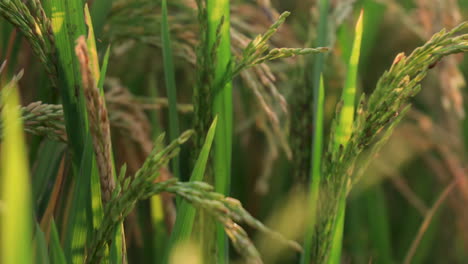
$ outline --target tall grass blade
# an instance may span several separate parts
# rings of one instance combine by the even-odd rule
[[[321,173],[321,168],[323,145],[323,139],[324,105],[325,94],[323,76],[320,78],[320,85],[318,91],[318,95],[317,102],[314,113],[314,128],[313,144],[312,148],[313,150],[311,172],[311,178],[309,190],[309,200],[308,202],[309,208],[307,220],[309,221],[305,238],[304,247],[304,252],[301,261],[302,264],[311,263],[311,252],[317,214],[317,205],[320,191]]]
[[[85,5],[85,18],[88,29],[87,45],[88,47],[89,65],[96,81],[98,79],[97,87],[100,93],[100,96],[104,97],[104,84],[106,76],[110,55],[110,46],[106,49],[101,68],[100,66],[94,30],[93,22],[87,5]],[[93,220],[94,228],[98,229],[102,221],[102,217],[104,216],[101,198],[100,182],[97,174],[93,174],[91,185],[92,195]],[[116,233],[115,239],[111,246],[110,255],[110,262],[117,264],[123,262],[123,242],[122,240],[124,232],[123,225]],[[111,157],[112,163],[112,170],[114,173],[113,178],[115,178],[115,163],[113,157]],[[101,102],[105,105],[105,101]]]
[[[31,194],[29,179],[28,164],[22,124],[18,107],[20,101],[17,89],[15,83],[3,88],[2,94],[0,99],[3,106],[1,113],[2,121],[5,126],[4,131],[4,139],[1,146],[1,190],[2,188],[0,203],[1,222],[0,237],[0,257],[1,263],[8,264],[24,264],[31,263],[33,258],[32,241],[32,217]]]
[[[332,243],[330,251],[330,255],[328,261],[329,264],[337,264],[341,262],[341,255],[342,243],[344,228],[345,216],[346,202],[346,198],[343,194],[339,199],[338,204],[338,208],[333,232]]]
[[[354,42],[350,59],[348,72],[346,78],[345,86],[342,95],[343,106],[338,118],[338,123],[334,140],[334,151],[338,152],[341,147],[345,147],[351,137],[353,126],[355,110],[356,91],[359,61],[363,31],[363,12],[362,10],[356,25]],[[346,199],[345,191],[340,193],[338,211],[334,231],[332,246],[328,263],[332,264],[336,263],[340,263],[342,242],[345,215]]]
[[[91,216],[92,209],[91,202],[91,182],[92,176],[89,172],[96,169],[96,162],[93,156],[93,147],[91,137],[88,137],[85,142],[85,147],[80,168],[75,183],[75,187],[73,192],[69,220],[66,227],[64,250],[67,262],[78,263],[84,263],[85,257],[85,246],[89,235],[93,228],[93,219]]]
[[[330,0],[320,0],[318,4],[319,5],[320,19],[318,27],[317,35],[317,39],[316,46],[321,47],[326,47],[329,41],[328,32],[328,11],[330,7]],[[312,72],[312,86],[314,90],[314,103],[315,109],[317,109],[319,102],[320,85],[321,75],[323,71],[323,66],[325,62],[325,58],[326,54],[324,53],[320,53],[315,55],[314,68]]]
[[[97,82],[97,87],[101,96],[104,97],[104,91],[103,87],[106,76],[110,53],[110,47],[108,47],[103,59],[102,67],[100,67],[93,22],[87,4],[85,4],[84,12],[85,14],[85,21],[88,29],[88,33],[86,41],[89,61],[89,67],[94,78]],[[91,182],[91,204],[93,211],[92,215],[93,219],[93,225],[95,229],[98,229],[102,222],[102,218],[104,217],[103,206],[101,198],[102,196],[99,176],[94,172]],[[116,236],[111,246],[110,255],[110,261],[117,264],[122,262],[122,235],[124,231],[122,226],[122,228],[116,232]],[[111,154],[112,167],[113,177],[115,180],[115,163]],[[106,105],[104,100],[101,102]],[[107,259],[103,260],[107,262]]]
[[[324,96],[325,96],[323,79],[322,75],[326,54],[320,53],[314,56],[314,62],[308,62],[314,65],[313,70],[309,74],[311,77],[311,83],[314,97],[314,110],[313,114],[314,118],[315,128],[312,144],[312,161],[310,175],[309,200],[308,224],[305,238],[304,239],[304,252],[301,258],[301,264],[307,264],[311,263],[312,249],[312,244],[316,217],[316,213],[318,198],[320,192],[321,166],[320,162],[321,158],[323,139],[323,118]],[[317,33],[316,46],[326,47],[329,41],[327,36],[328,32],[328,12],[330,4],[328,0],[320,0],[318,3],[319,13],[320,15]]]
[[[174,247],[188,239],[192,233],[192,229],[195,219],[196,209],[187,202],[185,201],[181,201],[178,211],[175,225],[173,230],[171,236],[169,243],[169,247],[166,255],[169,255]],[[202,181],[204,176],[211,148],[216,131],[217,121],[216,117],[210,128],[208,133],[204,144],[197,160],[191,176],[190,181]]]
[[[36,223],[35,233],[34,244],[34,259],[36,260],[35,264],[49,264],[50,262],[47,246],[47,242],[44,233],[41,229],[38,223]]]
[[[169,137],[170,141],[174,140],[178,137],[180,133],[179,124],[179,120],[177,108],[177,95],[175,77],[175,72],[173,58],[172,45],[170,37],[170,31],[168,19],[167,0],[162,0],[162,15],[161,32],[162,44],[163,58],[166,90],[169,102]],[[180,159],[177,155],[171,162],[173,173],[176,178],[180,179]]]
[[[356,90],[358,70],[362,38],[363,28],[363,13],[362,11],[357,22],[355,32],[355,37],[352,51],[349,63],[349,68],[346,77],[345,86],[342,95],[343,106],[340,113],[334,141],[335,150],[339,149],[341,145],[345,147],[351,135],[354,118],[356,95]]]
[[[90,197],[90,187],[91,179],[97,175],[97,168],[94,164],[94,157],[88,129],[87,117],[81,83],[81,75],[78,62],[74,51],[75,41],[80,36],[86,35],[86,28],[82,0],[44,0],[44,7],[51,20],[58,57],[59,84],[61,91],[68,140],[72,155],[73,173],[76,180],[73,186],[73,192],[70,213],[66,226],[64,251],[68,262],[82,263],[84,259],[84,249],[88,230],[92,225],[87,215],[92,212]]]
[[[87,35],[86,41],[88,50],[89,64],[89,66],[93,75],[94,79],[97,81],[101,79],[100,76],[101,72],[100,71],[99,60],[95,37],[93,21],[92,20],[89,9],[87,4],[85,4],[84,9],[84,16],[86,25],[88,30]]]
[[[109,263],[116,264],[126,263],[126,255],[127,249],[126,249],[124,240],[125,236],[124,226],[122,223],[119,228],[116,231],[113,242],[110,249],[109,256]],[[106,259],[103,260],[106,261]]]
[[[73,161],[75,172],[79,167],[81,163],[81,159],[88,127],[83,95],[81,87],[81,75],[78,62],[74,51],[75,41],[79,36],[86,35],[85,22],[83,8],[83,2],[79,0],[44,0],[44,6],[46,11],[51,19],[52,25],[58,57],[59,85],[60,86],[64,110],[64,116],[66,124],[68,140],[73,154]]]
[[[111,263],[119,264],[123,262],[126,258],[126,253],[125,255],[126,250],[124,245],[125,233],[124,227],[122,224],[120,230],[117,231],[115,236],[114,241],[111,246],[112,246],[110,254],[110,258]],[[104,55],[101,68],[99,81],[97,85],[100,92],[101,92],[101,96],[104,96],[104,84],[107,72],[109,62],[110,54],[110,46],[108,46]],[[115,162],[113,158],[113,170],[115,173]]]
[[[89,66],[91,70],[94,80],[101,80],[100,76],[99,63],[95,40],[94,35],[93,25],[87,4],[86,3],[84,10],[85,18],[85,22],[88,28],[88,34],[87,41],[89,62]],[[99,180],[99,175],[93,173],[91,180],[91,203],[93,214],[93,227],[97,229],[101,223],[103,215],[103,208],[101,200],[101,190]]]
[[[220,193],[227,195],[229,193],[231,166],[232,136],[233,116],[232,93],[232,85],[229,81],[226,86],[222,87],[213,86],[216,90],[221,89],[220,92],[213,91],[214,95],[213,104],[213,115],[218,117],[218,126],[214,141],[214,157],[213,157],[215,177],[215,190]],[[231,57],[230,26],[230,0],[207,0],[208,32],[208,39],[210,47],[216,47],[217,43],[218,27],[222,24],[219,32],[220,40],[216,53],[215,80],[215,84],[221,83],[226,73]],[[227,262],[228,254],[228,249],[227,238],[222,226],[218,224],[216,232],[217,234],[217,249],[218,255],[217,262]]]
[[[100,77],[97,85],[99,90],[100,90],[102,95],[104,95],[104,90],[103,90],[105,79],[107,72],[109,62],[110,54],[110,46],[108,46],[104,55],[101,68]]]
[[[329,17],[328,15],[330,3],[329,0],[321,0],[318,2],[320,17],[317,35],[316,46],[323,47],[327,46],[329,42],[327,35],[328,33],[328,21]],[[326,54],[322,53],[318,53],[320,54],[315,55],[314,67],[312,73],[312,83],[314,91],[314,104],[316,107],[318,103],[319,93],[319,89],[321,76],[323,69]]]
[[[50,230],[50,242],[49,249],[51,261],[52,264],[65,264],[67,263],[65,257],[64,252],[60,243],[60,241],[56,225],[54,220],[53,218],[50,224],[51,225]]]

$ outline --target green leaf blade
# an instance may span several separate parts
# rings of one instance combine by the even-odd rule
[[[304,245],[304,252],[301,259],[302,264],[311,263],[311,256],[312,244],[316,221],[317,213],[316,215],[320,190],[321,176],[321,168],[323,145],[323,137],[324,109],[325,93],[323,76],[321,76],[316,108],[314,119],[315,131],[313,139],[313,144],[312,148],[313,150],[312,163],[310,175],[311,178],[309,190],[309,210],[307,219],[309,223],[308,223]]]
[[[4,131],[4,140],[1,147],[1,173],[2,185],[0,212],[2,216],[0,238],[0,259],[2,263],[9,264],[24,264],[31,263],[33,258],[32,239],[32,217],[31,190],[29,180],[29,167],[27,159],[23,128],[18,107],[19,103],[19,97],[15,83],[5,89],[2,93],[1,99],[3,106],[1,117],[5,126]]]
[[[171,250],[178,244],[189,238],[192,233],[193,224],[195,219],[196,209],[187,202],[185,201],[181,201],[177,216],[175,225],[170,238],[169,247],[166,253],[166,261]],[[215,118],[212,124],[206,137],[206,139],[195,165],[194,169],[191,176],[190,181],[202,181],[204,176],[208,160],[212,145],[216,132],[217,122],[218,118]]]
[[[51,222],[50,225],[51,225],[50,232],[51,232],[50,237],[50,247],[49,249],[51,261],[52,264],[63,264],[67,263],[66,260],[64,252],[60,243],[59,235],[57,229],[54,218]]]
[[[346,77],[345,86],[342,95],[343,106],[338,117],[338,124],[336,129],[336,133],[333,139],[334,145],[334,150],[337,154],[340,148],[346,146],[352,134],[355,110],[355,99],[356,97],[358,70],[363,31],[363,18],[364,12],[362,11],[356,24],[355,35],[352,51],[349,63],[349,68]],[[333,230],[332,244],[328,261],[329,264],[338,264],[341,260],[341,252],[345,218],[346,200],[346,190],[341,189],[339,193],[337,212]],[[346,181],[348,179],[339,179],[342,181]],[[345,186],[345,184],[341,184],[341,186]]]
[[[174,140],[178,137],[180,133],[178,112],[177,109],[177,96],[174,65],[173,58],[172,45],[170,37],[170,31],[168,19],[167,0],[162,0],[162,16],[161,31],[162,45],[163,57],[165,80],[166,90],[169,102],[169,129],[170,141]],[[172,165],[173,173],[176,178],[180,179],[180,158],[177,156],[171,161]]]
[[[214,185],[217,192],[227,195],[230,190],[231,175],[232,137],[233,117],[232,84],[230,79],[224,87],[220,87],[214,86],[215,89],[222,89],[218,92],[214,91],[213,110],[213,116],[218,116],[218,133],[216,133],[214,141],[214,155],[213,159],[215,175]],[[216,84],[223,83],[223,79],[231,59],[230,20],[230,0],[207,0],[208,32],[208,40],[210,48],[218,48],[215,52],[216,56],[215,72],[214,79]],[[217,225],[216,236],[216,240],[218,256],[216,262],[226,262],[228,258],[228,249],[227,238],[222,227],[223,226]],[[218,44],[218,35],[220,38]],[[206,238],[211,240],[214,238]]]

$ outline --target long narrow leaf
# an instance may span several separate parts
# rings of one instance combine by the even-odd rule
[[[2,189],[0,203],[1,224],[0,235],[0,257],[1,263],[8,264],[27,264],[32,262],[32,218],[31,193],[29,179],[28,164],[22,124],[18,107],[19,103],[19,97],[15,83],[3,89],[1,99],[3,107],[1,115],[4,126],[4,139],[1,148],[1,187]]]
[[[343,106],[340,113],[334,141],[335,150],[339,150],[340,145],[345,146],[350,138],[354,119],[357,78],[359,62],[363,28],[363,11],[361,14],[356,25],[355,37],[352,51],[349,63],[348,73],[347,71],[345,86],[342,95]]]
[[[312,244],[315,222],[315,211],[316,203],[320,189],[320,164],[317,163],[321,156],[322,146],[321,146],[323,138],[322,137],[323,130],[318,125],[323,124],[322,115],[319,111],[323,111],[323,106],[324,94],[324,90],[321,99],[321,90],[323,87],[323,80],[321,76],[323,70],[325,59],[325,54],[320,53],[315,56],[314,61],[309,63],[314,65],[313,71],[309,73],[311,75],[314,98],[314,116],[315,128],[314,137],[312,143],[312,157],[311,180],[310,178],[311,184],[309,191],[309,204],[310,208],[308,220],[309,222],[304,243],[304,252],[301,259],[301,264],[309,264],[312,253]],[[316,46],[328,46],[328,20],[329,0],[320,0],[318,3],[320,18],[317,35]]]
[[[76,180],[69,210],[68,223],[66,223],[64,251],[68,262],[83,262],[85,244],[88,230],[92,225],[88,225],[88,218],[87,214],[92,212],[89,196],[91,179],[97,175],[97,167],[93,164],[94,158],[88,130],[87,117],[81,83],[81,75],[78,62],[74,51],[75,41],[80,36],[86,35],[86,28],[82,0],[44,0],[45,9],[51,19],[58,57],[59,83],[61,90],[68,141],[72,152],[73,170]]]
[[[88,27],[87,48],[88,48],[89,66],[94,77],[94,80],[97,80],[97,87],[100,92],[100,96],[104,96],[104,91],[103,87],[106,76],[108,63],[110,55],[110,48],[108,47],[105,54],[102,67],[100,67],[93,23],[87,4],[86,3],[84,10],[86,23]],[[97,174],[93,174],[91,181],[91,194],[93,223],[95,229],[99,228],[102,221],[103,214],[103,207],[101,199],[101,187],[99,178]],[[111,263],[120,264],[123,258],[122,255],[123,250],[122,246],[122,235],[124,231],[123,227],[116,232],[116,236],[111,246],[110,256],[111,258]],[[115,170],[115,163],[113,158],[111,155],[113,178],[116,179]],[[103,99],[103,104],[106,104]],[[103,262],[107,261],[105,258]]]
[[[324,111],[324,102],[325,94],[323,77],[321,77],[318,93],[318,97],[314,119],[315,131],[313,139],[313,145],[312,147],[313,151],[311,173],[311,179],[309,191],[309,210],[308,223],[304,246],[304,253],[301,260],[303,264],[311,262],[311,253],[313,236],[315,228],[317,207],[320,189],[321,175],[321,168],[323,145],[323,133]]]
[[[79,263],[83,263],[85,258],[85,246],[89,235],[92,230],[93,224],[93,219],[88,215],[92,212],[91,203],[91,179],[93,176],[88,172],[96,169],[96,162],[92,155],[93,155],[92,147],[92,141],[90,137],[88,137],[85,144],[85,147],[79,172],[75,185],[80,187],[75,187],[73,193],[70,213],[65,236],[65,240],[64,251],[67,258],[67,262]]]
[[[162,0],[162,16],[161,31],[163,58],[165,78],[166,89],[169,102],[169,135],[170,141],[174,140],[178,137],[180,133],[179,124],[179,120],[177,108],[177,95],[175,77],[175,72],[173,59],[172,46],[170,36],[170,32],[168,19],[167,2],[166,0]],[[171,161],[173,173],[176,178],[180,179],[180,158],[177,156]]]
[[[83,93],[81,89],[81,74],[79,70],[79,66],[74,51],[75,41],[79,36],[86,35],[85,22],[83,8],[83,2],[79,0],[45,0],[44,5],[49,17],[51,18],[53,30],[58,56],[58,67],[60,79],[60,84],[64,110],[64,116],[66,123],[68,141],[72,151],[75,170],[80,166],[84,143],[88,128]]]
[[[232,96],[232,85],[230,82],[224,87],[214,87],[213,115],[218,117],[218,133],[216,133],[214,141],[214,155],[213,160],[214,164],[215,180],[214,184],[216,191],[225,195],[229,194],[230,184],[232,140],[233,113]],[[220,40],[216,51],[215,80],[215,84],[221,83],[226,73],[231,57],[230,26],[230,0],[207,0],[208,30],[208,39],[210,48],[215,48],[217,44],[219,26],[222,23],[219,33]],[[228,248],[227,239],[222,225],[217,225],[216,236],[216,240],[218,256],[217,262],[227,262],[228,256]],[[215,92],[220,89],[220,92]]]
[[[98,56],[96,48],[96,42],[95,42],[93,25],[89,11],[88,7],[89,6],[85,5],[84,14],[85,12],[85,21],[87,25],[88,29],[87,45],[88,47],[89,66],[93,75],[94,80],[101,80],[100,76],[99,63]],[[91,193],[90,191],[91,199],[91,203],[93,214],[93,228],[97,229],[102,222],[103,212],[103,207],[101,199],[101,191],[99,178],[99,174],[93,174],[91,178]]]
[[[36,260],[35,264],[49,264],[50,262],[47,245],[46,239],[44,233],[41,229],[38,223],[36,223],[34,243],[35,254],[34,259]]]
[[[358,69],[363,31],[363,12],[362,10],[356,25],[354,42],[350,59],[348,72],[346,78],[345,86],[342,95],[343,106],[338,118],[338,123],[334,140],[334,151],[338,152],[339,148],[346,146],[350,137],[351,137],[355,111],[355,104],[357,80]],[[339,203],[337,217],[334,228],[332,246],[328,263],[333,264],[340,263],[342,243],[342,239],[344,227],[346,200],[346,193],[341,193],[337,203]]]
[[[174,246],[180,243],[189,238],[192,232],[192,228],[194,223],[196,211],[195,208],[185,201],[182,201],[179,208],[175,225],[170,238],[168,250],[166,254],[166,260]],[[206,139],[198,158],[191,176],[190,181],[202,181],[205,171],[214,137],[216,132],[217,120],[216,117],[212,124],[206,137]]]
[[[51,223],[49,224],[51,225],[50,230],[51,230],[50,245],[49,249],[51,261],[52,264],[63,264],[67,263],[65,257],[62,247],[60,243],[59,237],[56,225],[54,220],[52,219]]]

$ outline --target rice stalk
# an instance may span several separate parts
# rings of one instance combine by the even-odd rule
[[[92,136],[97,163],[99,171],[102,200],[103,204],[107,203],[110,200],[112,191],[115,187],[112,156],[112,145],[110,135],[110,127],[107,109],[105,105],[103,97],[100,94],[91,69],[90,70],[89,53],[85,38],[83,36],[77,39],[77,44],[75,48],[75,52],[78,58],[82,75],[84,93],[86,100],[86,107],[88,114],[90,130]]]
[[[301,83],[297,88],[298,92],[292,94],[291,99],[291,111],[292,115],[290,139],[294,158],[292,162],[294,169],[293,177],[295,182],[302,183],[306,186],[306,180],[310,173],[310,163],[312,154],[310,147],[313,143],[310,135],[314,130],[313,125],[313,121],[317,112],[312,110],[317,110],[319,94],[320,79],[324,66],[326,54],[316,54],[312,59],[307,59],[303,72],[302,72],[305,83]],[[319,19],[315,39],[311,36],[309,36],[309,43],[314,43],[315,45],[324,47],[332,44],[328,33],[331,29],[329,23],[329,13],[330,5],[329,0],[321,0],[317,2],[317,7],[319,11]],[[313,99],[314,109],[310,107],[310,103]],[[313,30],[311,26],[309,30]],[[304,70],[312,68],[312,70]],[[309,35],[313,34],[310,31]]]
[[[161,37],[163,41],[163,57],[165,78],[166,90],[169,102],[169,133],[171,141],[176,139],[179,134],[179,121],[177,108],[177,95],[174,64],[172,56],[173,56],[172,52],[168,18],[167,2],[166,0],[162,0],[162,10]],[[180,161],[179,157],[175,157],[172,161],[172,167],[173,173],[176,178],[180,178]]]
[[[179,149],[179,145],[187,141],[193,133],[192,131],[187,131],[163,150],[159,151],[158,146],[160,146],[164,136],[160,136],[155,143],[156,148],[152,152],[143,165],[133,177],[125,177],[126,172],[125,168],[121,170],[115,188],[109,201],[104,207],[104,213],[105,217],[98,231],[89,242],[86,263],[98,263],[104,255],[106,247],[112,239],[117,229],[125,218],[132,210],[135,204],[139,200],[148,198],[153,195],[148,193],[148,189],[151,189],[160,173],[160,169],[166,165],[172,157],[178,154]],[[164,182],[160,184],[164,186]]]
[[[80,62],[75,52],[75,41],[81,36],[87,36],[84,2],[77,0],[44,0],[42,3],[47,14],[51,21],[52,29],[55,41],[55,47],[58,55],[55,63],[58,74],[58,85],[61,95],[67,135],[67,140],[71,153],[72,167],[75,183],[72,190],[71,201],[68,205],[70,209],[64,234],[64,251],[68,262],[84,262],[86,242],[92,231],[93,221],[96,222],[97,218],[92,215],[97,207],[93,205],[93,201],[99,201],[100,197],[93,190],[94,183],[93,179],[99,179],[99,170],[94,162],[94,156],[92,138],[90,134],[85,99],[83,91],[83,77],[80,68]],[[104,164],[102,168],[109,166]]]
[[[167,257],[171,252],[178,244],[186,242],[190,239],[193,229],[196,212],[195,208],[191,207],[186,201],[180,203],[180,205],[177,211],[177,215],[176,222],[169,241],[169,246],[166,253],[166,257],[165,263],[167,261]],[[206,137],[205,143],[196,162],[191,176],[189,181],[203,181],[210,153],[216,130],[217,123],[217,119],[215,118]]]
[[[226,231],[242,254],[249,258],[254,258],[256,250],[253,246],[243,230],[235,222],[241,221],[268,234],[273,238],[285,243],[297,251],[302,249],[297,243],[285,240],[281,235],[271,231],[245,211],[241,206],[239,202],[231,198],[226,198],[222,195],[214,192],[212,187],[200,182],[180,183],[175,179],[158,183],[154,183],[159,174],[159,169],[163,166],[168,163],[173,156],[178,154],[178,149],[179,145],[185,142],[194,132],[188,131],[178,139],[162,150],[155,149],[143,166],[133,177],[128,178],[124,178],[125,170],[122,171],[118,183],[110,201],[105,207],[105,218],[101,226],[91,241],[88,248],[88,255],[86,263],[97,263],[101,258],[106,244],[110,243],[113,233],[119,225],[132,209],[138,200],[145,199],[162,192],[169,192],[174,193],[180,196],[196,206],[204,209],[211,214],[223,224]],[[157,142],[162,142],[163,137],[159,137]]]
[[[257,127],[263,131],[272,130],[275,137],[280,139],[281,144],[272,144],[273,149],[281,149],[291,158],[289,143],[285,138],[287,138],[289,118],[286,100],[277,87],[279,81],[278,72],[265,63],[256,67],[251,67],[240,73],[241,78],[246,87],[250,89],[260,108],[268,118],[266,127]],[[161,33],[156,30],[160,28],[161,16],[147,12],[159,6],[146,0],[138,0],[131,3],[120,2],[115,4],[110,18],[109,29],[106,34],[109,39],[121,43],[128,43],[132,40],[150,45],[160,49],[162,46]],[[196,64],[196,46],[203,46],[197,38],[201,31],[206,27],[203,23],[195,24],[197,18],[190,1],[171,1],[168,6],[174,9],[174,15],[170,17],[171,25],[171,31],[174,37],[172,41],[174,49],[174,55],[186,62],[191,66]],[[248,21],[238,9],[236,3],[232,3],[234,19],[231,23],[231,52],[234,56],[232,66],[235,64],[234,59],[242,60],[243,51],[251,41],[251,35],[255,36],[258,32],[262,32],[269,24],[257,24],[257,20]],[[286,37],[279,32],[268,45],[275,47],[289,43]],[[263,11],[253,6],[248,6],[249,17],[261,15]],[[206,119],[204,128],[206,133],[212,117]],[[274,61],[278,64],[288,67],[285,62],[293,60],[286,60],[282,61]],[[203,143],[203,137],[200,137],[198,144],[199,149]],[[283,28],[283,32],[289,32],[290,28]],[[272,16],[270,20],[275,21],[276,16]],[[204,56],[211,56],[209,50]],[[254,27],[250,25],[253,21]],[[207,101],[211,100],[205,96]],[[131,20],[131,25],[127,22]],[[196,124],[201,123],[196,120]]]
[[[320,206],[320,230],[315,239],[321,246],[316,253],[316,259],[320,264],[328,260],[330,243],[333,232],[340,201],[339,197],[345,197],[360,178],[362,174],[366,169],[370,161],[388,140],[396,125],[400,122],[407,112],[410,106],[408,101],[420,91],[421,87],[420,83],[431,69],[431,65],[446,56],[457,53],[468,51],[468,35],[462,33],[468,29],[468,23],[464,23],[449,31],[443,30],[436,34],[426,43],[412,52],[408,57],[401,53],[395,59],[393,64],[389,70],[385,72],[378,82],[376,88],[367,101],[363,95],[357,107],[356,115],[351,134],[346,146],[340,147],[336,152],[334,143],[330,142],[326,159],[324,170],[325,179],[321,188],[323,188],[321,201],[328,201]],[[336,119],[331,130],[336,130]]]
[[[231,60],[230,19],[230,0],[206,0],[207,24],[207,45],[212,50],[214,59],[213,78],[214,82],[211,91],[213,98],[213,108],[212,116],[218,116],[217,132],[214,139],[213,165],[214,175],[214,182],[215,190],[220,193],[226,195],[230,194],[232,144],[233,118],[232,77],[229,77],[223,82],[224,76],[228,73],[229,65]],[[216,231],[217,256],[214,262],[224,262],[228,261],[228,243],[223,228],[218,225]],[[213,259],[211,254],[205,251],[208,263],[212,263]],[[212,237],[210,234],[206,234],[206,238]]]
[[[343,90],[341,102],[343,104],[337,121],[337,125],[333,139],[334,151],[338,152],[340,148],[345,148],[352,133],[355,111],[355,101],[357,86],[358,69],[359,63],[363,31],[363,17],[364,13],[363,9],[356,24],[355,33],[355,37],[349,63],[349,67],[344,88]],[[342,241],[344,226],[346,203],[346,198],[344,194],[340,199],[340,204],[338,208],[337,221],[334,228],[334,235],[330,255],[329,264],[340,263],[341,255]]]
[[[319,198],[321,178],[322,178],[321,172],[322,164],[323,141],[324,103],[325,93],[323,77],[321,77],[321,80],[317,96],[318,96],[317,101],[314,122],[315,132],[313,138],[313,143],[312,148],[313,150],[309,192],[309,201],[308,199],[309,208],[307,220],[309,221],[306,234],[304,240],[304,252],[301,259],[301,263],[310,263],[311,259],[312,245],[314,233],[316,232],[315,227],[317,215],[317,211]]]
[[[47,16],[39,0],[34,0],[28,1],[28,5],[19,0],[0,1],[0,16],[2,16],[20,31],[27,39],[31,46],[33,51],[42,63],[46,70],[46,71],[50,78],[51,84],[54,86],[58,85],[58,72],[56,66],[56,55],[55,40],[51,22]]]

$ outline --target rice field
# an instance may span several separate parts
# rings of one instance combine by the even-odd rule
[[[163,264],[262,263],[332,264],[345,263],[421,264],[426,263],[468,263],[468,130],[466,92],[468,65],[468,1],[394,0],[95,0],[0,0],[0,264],[46,263],[159,263]]]

